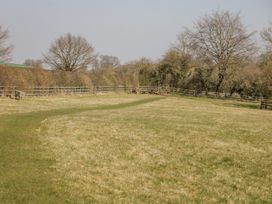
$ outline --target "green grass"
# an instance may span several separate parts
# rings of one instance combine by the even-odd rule
[[[271,131],[272,117],[272,112],[254,109],[254,104],[231,101],[216,100],[201,98],[171,97],[164,97],[110,94],[97,96],[38,98],[28,99],[9,106],[9,113],[3,109],[0,120],[0,203],[157,203],[179,203],[183,202],[198,203],[213,203],[217,202],[236,203],[272,203],[272,177],[272,135]],[[9,104],[8,100],[1,100],[0,104]]]

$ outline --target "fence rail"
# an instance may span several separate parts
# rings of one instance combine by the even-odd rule
[[[23,93],[23,96],[31,97],[44,96],[64,95],[79,94],[94,94],[98,93],[119,92],[133,93],[146,94],[155,94],[164,95],[173,93],[182,95],[187,96],[201,97],[203,96],[211,98],[229,99],[233,99],[235,100],[251,102],[260,103],[260,108],[267,109],[272,107],[272,101],[268,99],[263,97],[251,96],[240,96],[234,97],[229,94],[194,90],[169,87],[145,86],[136,87],[126,86],[103,86],[81,87],[37,87],[25,89],[20,89],[14,86],[0,86],[0,97],[7,96],[17,98],[15,97],[21,98],[21,94]]]
[[[16,87],[14,86],[0,86],[0,97],[6,96],[10,96],[15,94]]]
[[[178,89],[174,88],[163,87],[147,86],[136,87],[126,86],[94,86],[92,87],[39,87],[29,88],[7,87],[0,87],[0,96],[14,96],[16,91],[20,91],[24,93],[24,96],[33,96],[31,97],[40,96],[48,96],[59,95],[64,94],[62,95],[77,94],[93,94],[98,93],[119,92],[135,93],[146,94],[165,94],[170,93],[177,92]]]
[[[229,99],[232,99],[241,101],[254,102],[258,102],[258,103],[264,100],[268,99],[269,98],[258,96],[253,96],[245,95],[233,96],[228,93],[220,93],[212,92],[198,91],[194,90],[182,89],[180,92],[181,95],[190,96],[205,96],[211,98]]]
[[[34,87],[36,88],[28,89],[22,89],[21,92],[22,90],[25,94],[25,96],[48,96],[59,95],[64,94],[62,95],[77,94],[84,94],[91,93],[91,88],[87,87]]]
[[[272,99],[265,99],[261,101],[261,105],[260,108],[263,109],[272,109]]]

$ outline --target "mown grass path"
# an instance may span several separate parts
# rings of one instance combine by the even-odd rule
[[[78,113],[86,111],[99,110],[111,110],[131,107],[152,102],[162,99],[162,97],[155,97],[132,102],[113,105],[100,105],[95,107],[65,108],[61,109],[26,113],[7,115],[1,116],[0,121],[0,203],[62,203],[70,196],[64,194],[66,193],[56,191],[50,177],[50,167],[55,163],[55,158],[44,157],[44,150],[37,136],[37,131],[42,121],[50,117]]]

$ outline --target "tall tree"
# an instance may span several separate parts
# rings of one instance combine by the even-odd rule
[[[217,69],[217,73],[218,77],[215,89],[218,93],[226,75],[227,70],[232,66],[242,61],[247,59],[255,53],[256,48],[251,38],[254,34],[254,32],[247,32],[246,28],[241,21],[240,15],[231,13],[227,11],[214,11],[210,15],[206,15],[196,21],[193,30],[186,30],[186,36],[190,38],[190,40],[188,44],[190,47],[198,57],[205,59],[205,58],[213,64]]]
[[[47,55],[44,55],[44,62],[49,65],[54,69],[73,72],[85,69],[94,62],[96,56],[94,53],[94,49],[91,44],[89,44],[87,40],[85,38],[78,36],[74,36],[70,34],[66,34],[55,41],[51,46]]]
[[[11,56],[11,53],[13,49],[13,46],[12,45],[8,45],[7,42],[7,41],[9,37],[9,31],[0,26],[0,60],[9,60]]]

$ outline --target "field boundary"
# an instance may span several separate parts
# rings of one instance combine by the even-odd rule
[[[238,95],[234,96],[224,92],[218,93],[210,91],[202,91],[190,89],[177,88],[173,87],[157,86],[141,86],[137,87],[129,86],[91,86],[89,87],[85,86],[73,87],[67,86],[57,87],[59,86],[51,87],[42,87],[22,88],[14,86],[0,86],[0,97],[7,96],[14,96],[16,91],[24,92],[25,96],[33,96],[31,97],[40,96],[48,96],[59,95],[64,94],[62,95],[77,94],[94,94],[99,93],[118,92],[122,92],[144,94],[178,94],[190,96],[204,96],[212,98],[228,98],[245,100],[252,101],[259,101],[263,99],[267,99],[268,98],[258,96],[242,95],[244,96]]]
[[[141,86],[137,87],[129,86],[92,86],[88,87],[84,86],[80,87],[41,87],[25,88],[21,88],[13,86],[0,86],[0,97],[6,96],[11,98],[20,99],[24,97],[30,97],[53,96],[59,95],[94,94],[116,92],[123,92],[131,94],[142,94],[165,95],[176,94],[184,96],[200,97],[204,97],[220,99],[230,99],[245,102],[259,103],[261,109],[267,109],[271,108],[271,105],[266,105],[270,99],[266,97],[246,95],[231,95],[228,93],[219,93],[208,91],[203,91],[187,89],[159,86]]]

